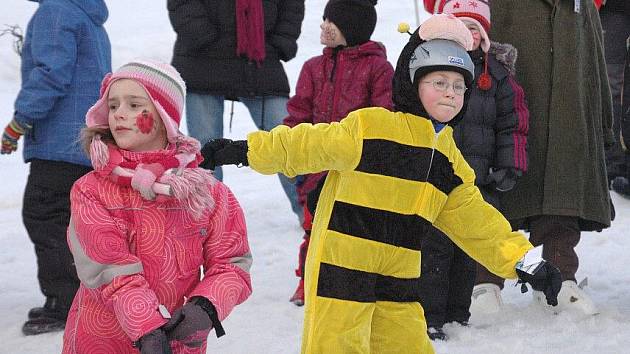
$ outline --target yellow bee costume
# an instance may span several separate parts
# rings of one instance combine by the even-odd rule
[[[319,200],[314,222],[306,267],[306,304],[302,353],[434,353],[428,338],[422,308],[418,302],[417,290],[420,273],[420,240],[432,227],[437,227],[473,258],[501,277],[516,278],[515,265],[532,246],[521,233],[512,232],[510,225],[498,211],[484,201],[474,182],[474,172],[465,161],[453,141],[452,128],[447,126],[437,134],[430,120],[409,113],[391,112],[382,108],[368,108],[353,112],[339,123],[310,125],[302,124],[292,128],[280,126],[269,132],[260,131],[248,135],[248,162],[253,169],[264,174],[284,173],[288,176],[330,170]]]

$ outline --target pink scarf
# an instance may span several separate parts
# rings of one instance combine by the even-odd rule
[[[251,60],[256,62],[260,66],[264,60],[266,55],[265,44],[264,21],[264,15],[263,11],[262,0],[236,0],[236,21],[237,43],[237,55],[245,55]]]
[[[164,150],[138,153],[120,149],[114,145],[105,144],[97,134],[93,139],[90,148],[90,155],[94,169],[102,176],[107,177],[114,182],[120,185],[131,188],[131,180],[138,165],[157,163],[163,166],[163,173],[157,177],[154,190],[161,194],[155,201],[166,201],[173,198],[179,201],[192,215],[195,219],[199,219],[203,212],[214,207],[214,203],[209,186],[216,182],[209,172],[197,167],[199,162],[203,160],[199,152],[200,145],[196,140],[183,136],[178,137],[177,143],[171,144]]]

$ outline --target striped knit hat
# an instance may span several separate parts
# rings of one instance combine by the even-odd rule
[[[179,131],[179,126],[184,108],[186,87],[184,82],[177,70],[170,65],[145,59],[131,61],[112,73],[107,74],[102,81],[99,100],[90,108],[86,115],[86,123],[88,127],[103,126],[108,126],[109,107],[107,102],[109,89],[112,83],[120,79],[132,79],[139,83],[146,91],[156,108],[166,128],[168,142],[175,143],[178,136],[182,135]]]
[[[482,40],[481,47],[483,51],[487,53],[490,47],[490,40],[488,35],[491,25],[490,0],[445,0],[442,11],[447,14],[452,14],[460,19],[467,24],[472,24],[476,26],[481,34]]]

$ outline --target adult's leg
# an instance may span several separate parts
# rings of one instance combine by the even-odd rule
[[[575,249],[580,239],[580,233],[578,217],[548,215],[544,215],[533,218],[530,222],[530,241],[534,246],[543,245],[543,258],[557,266],[561,272],[563,280],[576,280],[575,275],[579,265],[579,260]]]
[[[424,310],[426,321],[428,327],[438,328],[442,328],[446,321],[448,298],[450,283],[449,273],[453,259],[453,252],[454,246],[448,237],[437,230],[434,230],[423,237],[420,244],[421,252],[421,273],[419,283],[419,300]]]
[[[186,99],[186,119],[188,134],[194,138],[200,141],[202,146],[211,139],[223,137],[223,125],[224,97],[220,96],[192,93],[188,93]],[[222,171],[221,167],[217,167],[214,172],[214,175],[217,179],[222,180]]]
[[[71,304],[80,282],[77,276],[72,256],[66,243],[66,233],[70,215],[70,202],[69,198],[70,190],[74,182],[91,169],[84,166],[62,162],[41,160],[33,160],[30,165],[30,171],[24,195],[22,217],[29,236],[35,247],[38,266],[38,279],[41,291],[47,297],[46,304],[41,310],[32,312],[38,318],[33,318],[26,322],[23,330],[25,334],[34,334],[63,329],[57,326],[59,319],[64,322]]]
[[[259,96],[255,97],[239,97],[239,100],[246,105],[251,115],[254,122],[259,129],[268,131],[281,124],[284,118],[288,115],[286,105],[288,98],[279,96]],[[292,210],[298,217],[301,225],[303,221],[303,212],[302,207],[299,203],[295,184],[290,181],[284,174],[278,174],[279,179],[283,189],[289,200]]]

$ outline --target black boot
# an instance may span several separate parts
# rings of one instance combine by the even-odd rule
[[[24,324],[22,329],[23,335],[34,335],[64,330],[67,316],[68,308],[59,304],[56,298],[48,297],[43,307],[36,307],[31,309],[28,313],[28,319]]]

